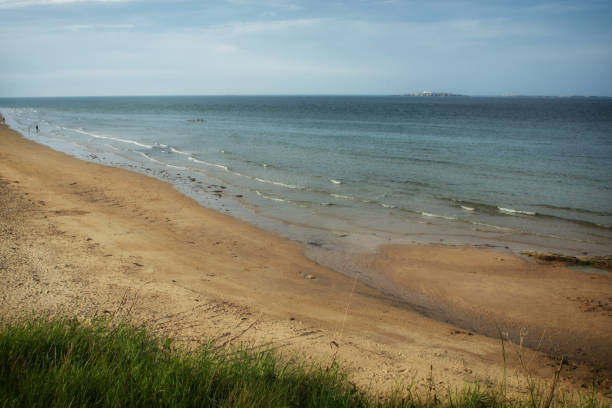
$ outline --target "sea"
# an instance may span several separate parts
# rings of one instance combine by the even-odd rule
[[[549,250],[571,254],[610,254],[612,250],[612,98],[508,97],[317,96],[145,96],[133,97],[0,98],[0,110],[10,126],[28,138],[81,159],[140,172],[169,182],[204,206],[221,211],[304,244],[316,256],[316,251],[373,251],[382,243],[431,244],[482,246],[517,252],[523,249]]]

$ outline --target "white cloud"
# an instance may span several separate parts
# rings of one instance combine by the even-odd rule
[[[281,0],[225,0],[230,4],[237,6],[251,6],[266,7],[270,8],[286,10],[291,11],[298,11],[303,9],[303,7],[295,3]]]
[[[6,9],[19,8],[33,6],[49,6],[66,4],[73,3],[113,3],[131,1],[133,0],[0,0],[0,9]]]
[[[115,70],[107,69],[77,69],[75,70],[63,70],[39,72],[28,73],[20,72],[9,72],[3,73],[3,76],[15,80],[84,80],[127,78],[155,78],[177,74],[181,71],[157,70],[153,70],[119,69]]]
[[[34,21],[11,21],[9,12],[0,24],[0,43],[4,58],[0,68],[0,82],[24,88],[35,86],[47,94],[71,92],[79,94],[233,92],[239,93],[334,92],[384,92],[390,90],[434,88],[466,93],[489,93],[497,82],[509,89],[513,86],[528,87],[538,81],[526,82],[529,77],[544,81],[553,66],[559,79],[582,72],[609,82],[595,67],[609,68],[612,55],[609,42],[602,38],[606,31],[592,41],[564,41],[573,38],[569,28],[544,19],[516,18],[511,15],[441,15],[431,19],[409,18],[365,18],[358,15],[337,13],[332,18],[311,18],[313,13],[304,14],[278,13],[279,18],[264,18],[262,13],[271,10],[274,0],[224,0],[234,4],[236,8],[245,7],[247,12],[219,16],[202,12],[202,17],[177,24],[179,13],[168,21],[145,13],[130,14],[111,17],[65,13],[47,20],[48,10],[42,10],[44,25]],[[106,1],[131,1],[127,0],[0,0],[0,8],[61,4],[102,5]],[[379,3],[385,0],[363,0]]]
[[[528,5],[522,9],[528,12],[565,13],[571,13],[579,11],[584,9],[585,5],[580,3],[558,2],[547,2],[549,3],[533,4]]]
[[[65,30],[71,31],[92,30],[123,30],[132,29],[136,27],[132,24],[78,24],[74,25],[69,25],[61,27]]]
[[[301,27],[308,27],[323,23],[330,21],[330,19],[322,18],[304,18],[300,19],[295,19],[279,20],[265,21],[235,22],[226,24],[211,26],[208,30],[230,32],[237,35],[244,34],[249,34],[265,32],[281,31]]]
[[[217,44],[213,44],[211,48],[217,54],[233,54],[240,51],[240,49],[236,46],[232,44],[223,43],[219,43]]]

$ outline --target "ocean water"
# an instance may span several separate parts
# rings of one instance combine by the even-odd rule
[[[172,182],[176,188],[208,206],[317,247],[352,245],[368,248],[383,242],[437,242],[555,250],[571,253],[610,253],[612,248],[612,98],[332,96],[167,96],[153,97],[30,98],[0,99],[0,110],[11,127],[34,140],[83,159],[138,171]]]

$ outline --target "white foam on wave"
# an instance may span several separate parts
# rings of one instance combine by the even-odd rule
[[[79,133],[99,139],[112,140],[124,143],[131,144],[150,149],[154,148],[153,147],[152,145],[149,145],[135,141],[127,139],[123,139],[114,137],[99,135],[89,132],[86,131],[82,129],[66,129],[68,130],[72,130],[78,133]]]
[[[156,159],[142,152],[136,152],[138,153],[147,159],[153,162],[161,165],[164,166],[180,170],[187,170],[187,168],[186,167],[173,165]]]
[[[300,189],[304,188],[302,186],[286,184],[285,183],[268,180],[255,177],[254,180],[263,183],[276,185],[284,187],[291,189]]]
[[[533,216],[537,214],[534,212],[526,211],[516,210],[509,208],[497,207],[499,212],[511,215],[526,215]]]
[[[433,218],[439,218],[449,220],[457,220],[457,218],[448,216],[441,215],[425,212],[420,212],[421,215],[426,217]]]
[[[179,150],[171,146],[163,145],[159,145],[168,148],[173,152],[179,154],[187,156],[191,155],[190,154],[190,153],[182,151]]]
[[[330,196],[341,199],[348,200],[355,200],[355,198],[350,196],[338,194],[333,194],[333,192]]]
[[[188,157],[188,160],[198,163],[206,165],[211,167],[215,167],[220,168],[226,171],[229,171],[229,168],[227,166],[215,163],[213,163],[202,160],[197,159],[193,157]]]
[[[331,179],[329,181],[334,184],[338,185],[343,184],[343,182],[339,180]]]
[[[460,208],[466,211],[471,211],[469,212],[475,211],[475,208],[461,205]]]
[[[152,162],[165,166],[167,164],[154,158],[142,152],[136,152]]]
[[[395,205],[391,205],[383,203],[380,203],[380,204],[382,207],[392,209],[397,207]]]
[[[290,203],[290,201],[286,200],[276,197],[269,196],[262,193],[256,190],[257,191],[255,191],[257,195],[265,199],[273,201],[278,202]]]

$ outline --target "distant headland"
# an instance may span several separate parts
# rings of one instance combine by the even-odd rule
[[[422,97],[448,97],[465,96],[463,95],[444,92],[420,91],[420,92],[416,92],[404,94],[401,96]]]
[[[469,95],[445,92],[419,91],[417,92],[413,92],[397,95],[395,96],[410,97],[466,97],[470,96],[487,97],[520,98],[570,98],[581,99],[588,98],[592,99],[595,98],[602,98],[607,99],[612,98],[611,96],[593,95],[541,95],[533,94],[535,95],[523,94],[512,94],[486,95],[488,94],[478,95],[471,94]]]

